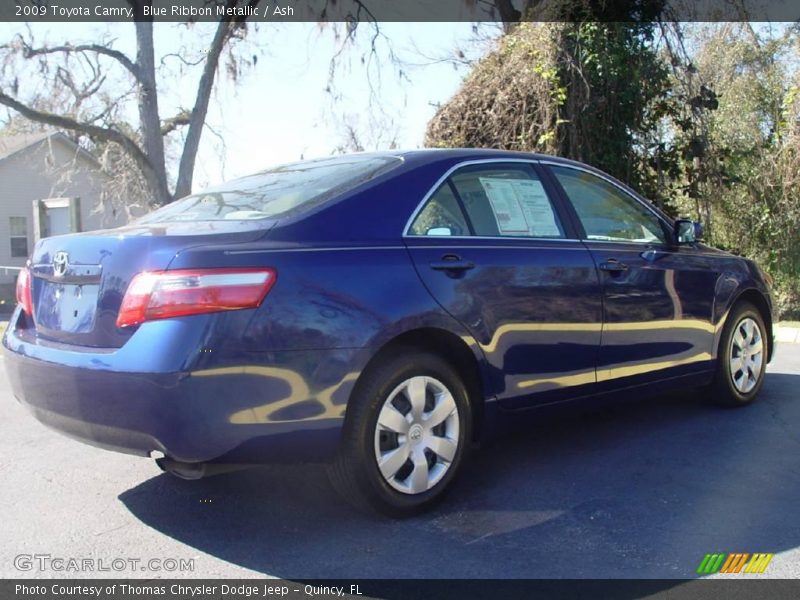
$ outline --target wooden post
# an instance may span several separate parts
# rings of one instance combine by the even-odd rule
[[[41,238],[46,236],[45,225],[46,227],[46,208],[44,202],[41,200],[32,200],[33,208],[33,222],[34,244],[40,240]]]

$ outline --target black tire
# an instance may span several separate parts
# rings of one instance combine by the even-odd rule
[[[471,439],[472,420],[467,388],[455,368],[439,355],[412,349],[400,349],[369,368],[361,377],[348,403],[340,448],[335,460],[328,468],[329,477],[334,487],[350,504],[362,510],[379,512],[392,517],[406,517],[425,511],[441,499],[451,485],[463,462]],[[458,420],[456,449],[452,460],[446,462],[435,453],[431,456],[418,436],[412,447],[412,431],[402,438],[390,432],[380,433],[376,439],[379,415],[392,394],[395,403],[406,401],[407,393],[396,391],[412,378],[424,376],[431,385],[443,384],[454,401]],[[408,447],[425,453],[435,463],[421,471],[427,474],[444,469],[444,474],[430,489],[417,493],[404,493],[392,486],[402,484],[398,478],[389,477],[395,483],[391,484],[378,468],[379,446],[385,443],[384,436],[395,435],[394,443],[399,445],[399,439],[405,439]],[[433,404],[438,396],[425,387],[426,407]],[[443,427],[451,427],[451,433],[457,428],[451,426],[453,410]],[[417,469],[412,462],[406,462],[404,468]],[[405,415],[406,421],[414,422],[410,412]],[[404,474],[403,467],[397,473]]]
[[[732,308],[725,325],[721,336],[717,356],[717,365],[715,374],[709,390],[711,400],[716,404],[727,407],[741,407],[750,404],[758,394],[763,384],[767,361],[768,349],[769,342],[765,325],[761,313],[753,304],[745,301],[740,301]],[[755,323],[758,328],[762,347],[760,364],[758,368],[747,371],[741,369],[732,375],[731,357],[733,351],[732,342],[740,327],[748,319]],[[739,374],[738,381],[743,377],[749,377],[748,373],[754,371],[755,376],[753,388],[744,390],[739,389],[735,383],[734,375]]]

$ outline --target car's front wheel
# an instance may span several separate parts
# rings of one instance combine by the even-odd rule
[[[406,349],[374,365],[360,379],[348,405],[341,448],[329,471],[332,484],[346,499],[359,508],[368,508],[393,516],[408,516],[426,509],[442,497],[454,478],[463,460],[472,425],[467,389],[457,371],[438,355]]]
[[[720,340],[718,355],[717,369],[711,391],[713,399],[720,405],[732,407],[744,406],[752,402],[762,386],[766,369],[768,346],[767,331],[762,316],[756,307],[748,302],[740,302],[731,310]]]

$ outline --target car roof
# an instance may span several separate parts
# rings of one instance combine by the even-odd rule
[[[426,163],[447,160],[493,160],[504,159],[545,160],[551,162],[576,166],[593,171],[608,177],[607,174],[592,166],[581,162],[553,155],[509,150],[485,148],[424,148],[420,149],[394,150],[354,153],[363,156],[394,157],[403,159],[407,167],[412,168]]]
[[[357,153],[364,155],[408,158],[412,159],[475,158],[485,157],[490,158],[521,158],[535,160],[541,160],[545,159],[568,163],[574,162],[567,159],[549,155],[527,152],[486,148],[424,148],[420,149],[391,150]]]

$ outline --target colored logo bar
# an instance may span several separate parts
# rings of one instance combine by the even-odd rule
[[[705,575],[717,573],[717,572],[730,574],[743,573],[753,574],[758,573],[763,573],[774,555],[771,553],[710,553],[705,555],[697,569],[697,573]]]

